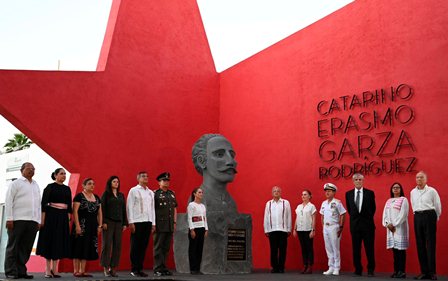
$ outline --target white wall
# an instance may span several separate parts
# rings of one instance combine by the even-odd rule
[[[62,166],[48,155],[48,154],[35,144],[32,144],[30,148],[10,153],[0,154],[0,203],[5,203],[5,196],[8,184],[13,178],[17,178],[21,176],[20,167],[24,162],[31,162],[35,168],[35,174],[33,178],[39,185],[42,191],[48,184],[54,182],[51,178],[51,173],[56,169]],[[65,184],[68,185],[70,174],[67,170],[67,178]]]

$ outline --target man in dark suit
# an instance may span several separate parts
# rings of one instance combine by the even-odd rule
[[[346,192],[346,202],[347,210],[350,216],[350,229],[352,240],[353,259],[355,270],[355,275],[362,275],[361,252],[361,245],[363,241],[368,263],[367,268],[369,278],[374,276],[375,263],[374,250],[375,231],[374,216],[376,210],[375,197],[374,192],[363,187],[364,175],[357,173],[352,176],[352,178],[355,188]]]

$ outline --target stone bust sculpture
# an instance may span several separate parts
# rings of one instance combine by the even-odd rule
[[[230,142],[223,136],[219,134],[203,134],[192,147],[192,158],[194,166],[203,179],[201,188],[204,192],[202,200],[206,207],[208,227],[208,235],[204,242],[204,247],[201,271],[206,274],[219,274],[250,273],[252,266],[252,220],[250,215],[238,213],[235,202],[227,190],[227,184],[233,181],[237,172],[236,167],[235,152]],[[187,235],[189,231],[187,214],[178,214],[176,230],[174,238],[174,246],[176,270],[183,273],[189,272]],[[240,244],[238,244],[234,238],[237,231]],[[243,243],[240,238],[242,233],[246,235]]]
[[[237,164],[235,157],[235,152],[230,142],[223,136],[219,134],[205,134],[198,139],[194,145],[192,151],[192,158],[195,168],[204,177],[201,186],[204,192],[203,202],[206,206],[208,212],[232,212],[237,213],[236,204],[230,195],[227,190],[227,184],[233,181],[237,172],[236,168]]]

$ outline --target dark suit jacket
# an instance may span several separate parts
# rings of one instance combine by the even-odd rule
[[[360,213],[355,204],[355,194],[356,188],[346,192],[346,202],[347,210],[350,216],[350,231],[352,232],[363,229],[364,230],[375,230],[374,216],[376,209],[375,197],[374,192],[368,189],[363,188],[363,199]]]

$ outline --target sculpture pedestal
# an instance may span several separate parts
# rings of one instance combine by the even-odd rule
[[[250,273],[252,268],[252,251],[251,247],[252,241],[252,220],[250,214],[231,214],[221,211],[215,211],[211,212],[207,212],[208,231],[208,235],[205,239],[201,267],[201,271],[205,274],[221,274]],[[189,273],[188,247],[189,243],[188,238],[188,231],[187,214],[177,214],[177,222],[176,231],[174,235],[174,255],[177,272],[184,273]]]

